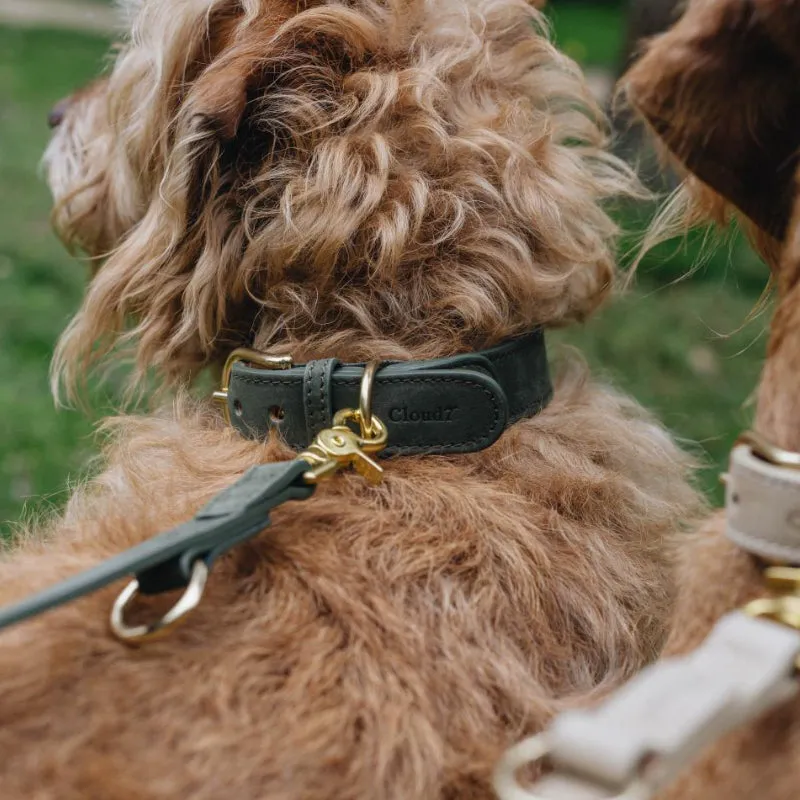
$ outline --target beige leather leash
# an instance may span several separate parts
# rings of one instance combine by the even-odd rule
[[[501,800],[647,800],[674,779],[707,747],[732,729],[791,699],[798,691],[797,671],[800,667],[800,568],[772,565],[765,570],[766,585],[775,595],[754,601],[741,610],[724,616],[698,650],[681,658],[666,659],[647,668],[595,709],[569,711],[557,717],[545,732],[522,742],[508,751],[495,772],[495,788]],[[800,565],[800,454],[776,448],[755,434],[746,433],[733,448],[726,484],[727,535],[734,543],[762,559]],[[522,786],[517,775],[522,766],[546,760],[553,770],[528,788]]]

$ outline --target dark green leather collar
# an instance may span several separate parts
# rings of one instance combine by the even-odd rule
[[[469,453],[481,450],[496,442],[507,426],[524,417],[534,416],[548,404],[552,391],[543,332],[539,330],[484,351],[428,361],[386,362],[376,374],[373,391],[373,412],[389,427],[389,445],[384,455]],[[364,364],[342,364],[331,358],[279,370],[260,369],[239,361],[231,370],[227,401],[233,427],[249,438],[264,439],[274,428],[295,451],[308,447],[321,430],[331,426],[334,412],[344,408],[357,408]]]

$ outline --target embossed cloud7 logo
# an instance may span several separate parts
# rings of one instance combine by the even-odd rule
[[[392,422],[399,423],[436,422],[450,422],[454,421],[458,411],[458,407],[446,407],[440,406],[434,409],[422,410],[414,409],[410,409],[406,406],[392,408],[389,413],[389,418]]]

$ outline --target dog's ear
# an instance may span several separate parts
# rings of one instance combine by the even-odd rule
[[[245,55],[212,66],[199,78],[191,92],[183,111],[183,116],[187,118],[187,124],[201,130],[205,129],[220,136],[224,140],[231,140],[235,137],[244,114],[247,100],[247,87],[255,63]]]
[[[263,65],[275,30],[291,16],[295,9],[294,5],[277,2],[261,10],[258,18],[238,32],[237,28],[241,22],[241,14],[231,14],[229,7],[222,6],[214,24],[209,26],[205,45],[207,66],[199,73],[182,98],[178,121],[184,128],[216,133],[225,141],[235,137],[245,113],[248,93],[263,75]]]
[[[794,180],[800,149],[800,37],[800,3],[795,0],[693,0],[682,19],[670,31],[652,41],[645,54],[622,81],[629,100],[646,119],[671,152],[701,180],[737,208],[771,236],[781,240],[786,234],[795,192]]]

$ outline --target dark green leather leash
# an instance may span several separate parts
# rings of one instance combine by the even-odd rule
[[[383,470],[373,457],[382,452],[389,454],[472,452],[490,446],[513,420],[538,413],[548,402],[552,393],[542,332],[536,332],[484,352],[430,361],[367,365],[342,365],[331,359],[295,368],[287,358],[274,358],[252,351],[236,351],[226,366],[222,388],[214,397],[224,402],[232,423],[246,435],[263,438],[274,429],[296,449],[306,448],[295,460],[257,466],[207,504],[193,519],[118,555],[89,570],[0,611],[0,630],[92,593],[126,576],[136,576],[113,605],[111,631],[127,643],[140,643],[169,631],[199,604],[212,563],[230,549],[260,534],[270,525],[269,512],[285,502],[311,498],[319,481],[352,466],[374,484],[381,481]],[[153,624],[131,627],[125,621],[125,611],[137,595],[155,595],[179,589],[186,590],[173,608]]]
[[[309,467],[307,463],[298,460],[257,466],[248,471],[241,479],[215,498],[190,521],[107,560],[93,568],[28,598],[17,604],[0,610],[0,629],[18,623],[98,590],[118,580],[132,575],[136,576],[136,592],[153,595],[188,587],[199,580],[204,566],[206,574],[216,559],[236,545],[260,533],[270,524],[269,511],[288,500],[303,500],[314,494],[315,486],[305,483],[304,476]],[[162,631],[164,626],[152,626]],[[132,637],[141,640],[147,636]]]

